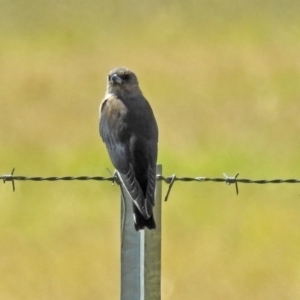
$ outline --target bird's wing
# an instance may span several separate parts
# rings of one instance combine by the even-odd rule
[[[126,128],[126,124],[123,122],[122,115],[126,115],[126,107],[117,98],[112,97],[107,99],[103,102],[101,107],[100,128],[99,127],[100,134],[107,148],[111,160],[114,166],[117,170],[123,186],[129,194],[132,200],[140,211],[144,218],[148,218],[150,217],[145,206],[145,199],[142,191],[136,179],[130,160],[130,156],[129,147]]]
[[[154,140],[149,142],[149,150],[150,148],[149,155],[148,175],[148,183],[147,187],[146,196],[147,202],[149,202],[153,207],[155,203],[155,197],[156,177],[156,171],[157,151],[157,142],[158,141]]]
[[[119,172],[118,173],[122,183],[122,185],[126,190],[130,196],[132,200],[141,213],[145,219],[148,219],[152,214],[152,209],[150,210],[151,214],[149,214],[149,210],[146,206],[147,202],[146,202],[142,191],[139,184],[136,179],[134,175],[134,173],[132,167],[130,167],[130,168],[126,174]]]

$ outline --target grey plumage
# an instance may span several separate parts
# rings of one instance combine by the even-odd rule
[[[158,133],[157,124],[152,109],[140,90],[136,75],[131,71],[125,68],[116,68],[109,73],[107,80],[107,89],[106,94],[100,108],[100,134],[107,148],[111,160],[121,179],[123,188],[127,190],[131,197],[133,204],[134,221],[136,230],[147,228],[151,229],[155,229],[155,223],[153,215],[153,211],[155,196]]]

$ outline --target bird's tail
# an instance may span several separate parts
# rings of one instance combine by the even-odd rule
[[[134,203],[133,206],[134,223],[136,231],[142,230],[146,228],[145,227],[149,229],[154,229],[156,228],[156,224],[153,216],[153,212],[151,215],[148,219],[145,219]]]

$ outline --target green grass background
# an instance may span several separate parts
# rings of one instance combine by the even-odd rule
[[[165,175],[222,177],[223,172],[234,176],[238,171],[242,179],[300,178],[300,104],[300,2],[291,0],[242,1],[237,0],[167,1],[72,1],[2,0],[0,6],[0,173],[5,174],[16,168],[15,174],[31,176],[72,175],[109,175],[107,168],[114,170],[98,134],[98,106],[104,94],[108,70],[118,66],[126,66],[137,72],[143,92],[153,107],[160,129],[159,158]],[[173,187],[169,201],[163,205],[162,299],[256,299],[300,299],[300,185],[240,185],[240,195],[236,197],[234,187],[219,183],[178,183]],[[120,239],[119,226],[120,197],[118,188],[107,182],[16,182],[16,192],[12,193],[11,184],[0,184],[0,299],[10,300],[27,299],[118,299],[120,290]]]

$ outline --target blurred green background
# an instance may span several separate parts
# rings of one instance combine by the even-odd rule
[[[107,169],[114,170],[98,133],[98,108],[105,91],[107,72],[117,66],[125,66],[137,72],[142,90],[151,103],[160,127],[159,161],[163,166],[163,175],[222,177],[223,172],[234,176],[238,171],[242,179],[300,178],[300,105],[300,2],[291,0],[241,1],[204,0],[200,1],[91,1],[38,1],[2,0],[0,6],[0,144],[0,174],[7,174],[15,167],[15,174],[29,176],[98,175],[109,176]],[[300,299],[300,185],[240,185],[240,195],[236,197],[234,187],[219,183],[175,183],[169,201],[163,205],[162,299]],[[106,182],[16,182],[16,192],[12,193],[11,184],[0,184],[0,299],[119,299],[120,285],[120,237],[119,228],[120,196],[118,187]],[[164,184],[164,195],[168,187]]]

